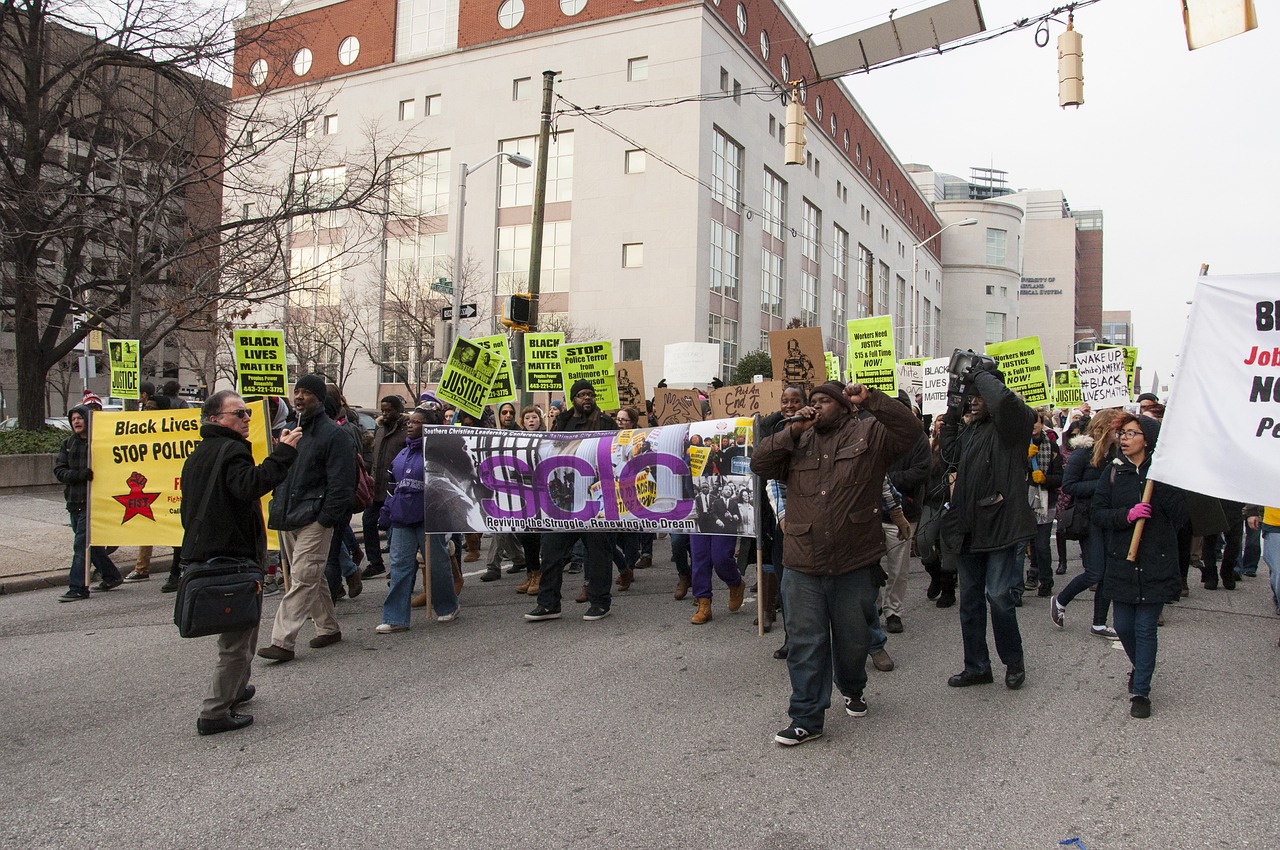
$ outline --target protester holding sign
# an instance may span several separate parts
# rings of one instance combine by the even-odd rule
[[[89,466],[88,441],[90,412],[86,406],[75,406],[67,414],[73,432],[63,442],[54,465],[54,474],[58,481],[64,484],[64,496],[73,534],[73,550],[67,592],[58,598],[60,603],[90,598],[85,561],[88,544],[86,508],[88,484],[93,478],[93,471]],[[103,547],[90,548],[90,560],[102,578],[95,590],[109,591],[123,583],[123,578]]]
[[[1150,690],[1157,652],[1157,624],[1164,604],[1180,597],[1181,577],[1178,561],[1177,530],[1187,518],[1187,502],[1181,489],[1147,479],[1161,425],[1153,418],[1124,415],[1119,421],[1119,442],[1121,453],[1101,476],[1093,500],[1091,515],[1096,526],[1106,531],[1106,564],[1101,590],[1113,603],[1115,628],[1133,667],[1129,682],[1132,717],[1150,717]],[[1138,541],[1134,527],[1138,520],[1146,520]],[[1130,552],[1137,543],[1136,557],[1130,561]]]
[[[540,575],[537,606],[523,617],[530,621],[552,620],[561,618],[561,596],[563,569],[575,544],[581,540],[586,550],[584,569],[590,606],[583,619],[589,621],[601,620],[610,613],[612,568],[609,535],[571,531],[544,534],[541,551],[542,571]],[[573,407],[557,415],[550,431],[576,432],[617,431],[616,422],[596,406],[596,390],[588,380],[578,380],[571,386],[569,395]]]

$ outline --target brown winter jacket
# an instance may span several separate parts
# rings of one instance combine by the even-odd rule
[[[890,465],[917,442],[923,428],[909,408],[881,392],[873,389],[861,408],[872,416],[848,416],[833,431],[824,434],[811,427],[796,440],[788,427],[761,441],[752,456],[752,471],[767,478],[786,481],[787,497],[783,559],[785,567],[810,575],[840,575],[874,564],[887,553],[881,523],[881,484]]]

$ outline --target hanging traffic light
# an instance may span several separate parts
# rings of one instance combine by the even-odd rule
[[[1066,30],[1057,40],[1059,63],[1059,95],[1060,107],[1073,106],[1077,108],[1084,103],[1083,90],[1082,45],[1082,35],[1073,29],[1073,16],[1069,16]]]
[[[805,161],[805,150],[806,140],[805,135],[806,117],[803,105],[794,92],[787,107],[785,121],[785,165],[803,165]]]

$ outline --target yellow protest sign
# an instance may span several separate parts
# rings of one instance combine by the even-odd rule
[[[1053,371],[1052,400],[1053,407],[1068,409],[1079,407],[1082,400],[1080,377],[1078,371],[1074,369]]]
[[[824,356],[826,372],[826,379],[829,381],[840,381],[841,370],[839,357],[833,353],[828,351],[824,351]]]
[[[892,316],[875,316],[848,321],[848,338],[847,361],[851,379],[891,395],[896,395],[898,386],[892,321]]]
[[[184,463],[200,440],[200,408],[162,411],[97,412],[91,417],[90,465],[95,475],[89,487],[89,529],[92,546],[181,546],[183,534],[180,513],[182,499],[181,476]],[[251,403],[250,439],[255,462],[261,463],[270,451],[266,402]],[[264,524],[270,496],[262,498]]]
[[[1136,363],[1139,349],[1135,346],[1128,346],[1108,344],[1097,344],[1094,349],[1101,350],[1116,348],[1121,348],[1124,352],[1124,364],[1129,392],[1131,401],[1135,395]]]
[[[505,334],[498,334],[470,340],[502,359],[502,361],[486,400],[486,404],[500,405],[505,402],[512,402],[516,401],[514,384],[510,361],[510,354],[508,340]]]
[[[501,364],[500,359],[485,348],[469,340],[459,337],[455,341],[436,393],[437,397],[478,419],[482,416],[484,405]]]
[[[238,392],[243,395],[288,396],[284,332],[280,330],[248,330],[240,329],[232,331],[238,380]]]
[[[108,342],[108,358],[110,366],[110,395],[117,398],[136,400],[140,398],[139,388],[140,376],[140,344],[138,340],[113,340]]]
[[[604,341],[560,345],[559,349],[562,365],[563,390],[568,395],[573,384],[579,380],[586,380],[592,383],[596,394],[596,406],[602,410],[616,410],[618,406],[618,394],[611,343]]]
[[[525,333],[524,338],[524,347],[523,386],[526,392],[563,392],[562,375],[559,347],[564,341],[564,335],[560,333]]]
[[[1023,398],[1025,403],[1032,406],[1039,406],[1049,403],[1049,394],[1042,352],[1038,336],[1032,336],[986,345],[985,353],[997,360],[1000,369],[1003,373],[1005,385]]]

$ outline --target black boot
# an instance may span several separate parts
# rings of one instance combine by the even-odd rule
[[[1224,589],[1230,590],[1234,590],[1236,585],[1236,581],[1233,569],[1224,562],[1220,569],[1221,582]]]
[[[935,566],[931,568],[926,568],[930,576],[930,582],[927,592],[927,599],[934,600],[938,598],[942,588],[942,581],[939,568]]]
[[[496,565],[490,564],[487,569],[486,572],[481,575],[480,580],[483,582],[492,582],[500,579],[502,574],[500,567]]]
[[[953,573],[942,573],[940,578],[941,580],[941,589],[936,602],[936,607],[941,608],[948,608],[956,605],[956,592],[957,576]]]

